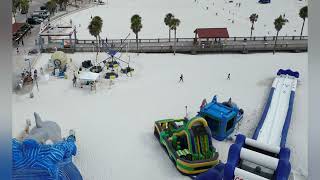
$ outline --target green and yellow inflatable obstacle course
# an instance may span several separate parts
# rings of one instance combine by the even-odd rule
[[[201,117],[195,117],[190,120],[182,119],[168,119],[160,120],[155,122],[154,135],[157,137],[161,144],[167,151],[170,158],[175,164],[178,170],[182,173],[188,175],[193,175],[201,173],[206,171],[219,163],[218,156],[219,156],[212,144],[211,137],[211,132],[205,119]]]

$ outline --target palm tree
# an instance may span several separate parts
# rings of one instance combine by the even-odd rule
[[[169,32],[169,41],[170,43],[171,35],[171,30],[170,25],[171,21],[174,17],[174,15],[170,13],[169,13],[165,16],[164,21],[165,25],[168,26]]]
[[[67,5],[69,2],[69,0],[63,0],[64,10],[66,10],[67,6]]]
[[[303,31],[306,17],[307,19],[308,17],[308,8],[309,7],[305,6],[301,8],[299,12],[299,16],[303,19],[303,23],[301,31],[300,38],[301,38]]]
[[[66,10],[67,5],[69,1],[70,0],[56,0],[57,4],[59,4],[59,7],[61,8],[59,8],[62,12],[62,10]]]
[[[251,40],[253,29],[254,31],[254,23],[257,22],[258,16],[256,13],[252,13],[254,14],[251,14],[249,18],[251,23],[252,23],[251,30],[250,38]]]
[[[63,9],[63,0],[56,0],[56,2],[59,6],[59,10],[62,11]]]
[[[88,27],[89,31],[90,34],[96,38],[97,44],[97,49],[96,60],[97,62],[98,52],[99,52],[98,47],[99,46],[98,43],[98,38],[100,35],[102,28],[103,23],[102,19],[98,16],[95,16],[91,21]]]
[[[46,3],[46,7],[47,7],[50,14],[50,15],[54,15],[55,11],[56,13],[57,4],[55,0],[51,0]]]
[[[281,15],[277,18],[276,18],[274,22],[275,28],[277,32],[274,46],[273,54],[275,53],[276,43],[277,45],[277,40],[279,32],[286,23],[289,22],[288,20],[282,17],[282,15]]]
[[[96,16],[96,20],[100,25],[101,23],[101,28],[99,29],[102,29],[103,21],[100,16]],[[100,48],[101,39],[100,34],[98,34],[98,38],[99,46]]]
[[[141,30],[142,28],[141,17],[137,14],[136,14],[132,16],[131,19],[131,28],[133,32],[134,32],[136,36],[137,51],[138,53],[138,34]]]
[[[21,11],[21,0],[13,0],[13,2],[18,10],[19,11]]]
[[[29,9],[29,0],[20,0],[21,12],[25,12],[27,18],[27,14]]]
[[[14,18],[15,19],[17,11],[17,10],[20,6],[20,0],[12,0],[12,11]]]
[[[180,24],[180,20],[176,18],[173,18],[170,23],[170,26],[171,30],[174,30],[174,39],[175,37],[174,46],[174,54],[175,56],[176,46],[176,32],[177,28]]]

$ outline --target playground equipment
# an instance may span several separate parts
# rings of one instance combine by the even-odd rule
[[[207,121],[208,125],[211,129],[212,137],[220,141],[221,141],[228,137],[234,130],[237,123],[243,118],[243,114],[244,112],[243,110],[238,108],[236,104],[232,102],[230,97],[229,102],[225,102],[221,103],[217,102],[217,96],[215,95],[212,100],[213,101],[209,103],[202,108],[201,108],[199,113],[197,114],[202,117]]]
[[[82,67],[85,68],[89,68],[93,66],[92,61],[91,60],[87,60],[82,62]]]
[[[66,139],[61,139],[61,129],[55,122],[49,121],[42,121],[36,112],[35,115],[36,126],[31,130],[29,134],[21,140],[15,139],[17,138],[12,139],[12,147],[13,151],[12,155],[13,163],[12,179],[17,180],[42,180],[46,179],[55,180],[82,180],[82,177],[79,171],[72,161],[72,156],[75,156],[77,149],[75,143],[76,139],[74,134],[70,134]]]
[[[173,162],[178,170],[183,174],[190,175],[198,174],[205,171],[219,163],[218,156],[220,155],[216,151],[212,144],[211,137],[211,133],[207,123],[203,118],[199,117],[195,117],[188,121],[187,119],[168,119],[156,121],[154,129],[154,134],[158,139],[163,148],[166,150],[170,158]]]
[[[64,75],[67,69],[67,65],[69,61],[66,54],[64,52],[60,51],[56,51],[56,52],[52,54],[51,59],[49,61],[48,66],[48,70],[52,71],[54,76],[64,77]]]
[[[128,35],[121,43],[118,49],[114,49],[113,46],[115,45],[106,43],[104,45],[106,52],[109,56],[109,57],[105,59],[98,63],[96,67],[93,67],[91,71],[93,72],[95,68],[96,69],[101,68],[101,72],[106,66],[107,70],[105,77],[107,79],[113,79],[118,77],[118,69],[120,66],[121,70],[120,72],[127,75],[131,72],[135,70],[134,69],[130,67],[130,56],[127,62],[121,58],[122,54],[119,52],[127,45],[125,44],[123,45],[127,39],[130,35],[129,33]],[[123,68],[120,63],[120,62],[124,63],[128,66],[127,67]],[[103,67],[101,67],[101,65],[103,62]]]
[[[237,135],[235,142],[229,149],[228,159],[226,165],[220,164],[224,168],[216,169],[214,168],[204,173],[197,177],[197,180],[206,180],[209,178],[212,180],[222,180],[216,177],[223,177],[224,180],[242,179],[249,180],[266,180],[270,179],[275,180],[287,180],[289,177],[291,169],[291,165],[289,161],[290,155],[290,150],[285,147],[287,135],[291,119],[295,94],[299,73],[289,69],[287,70],[280,69],[277,74],[277,76],[274,80],[263,112],[260,120],[252,138],[248,138],[241,134]]]

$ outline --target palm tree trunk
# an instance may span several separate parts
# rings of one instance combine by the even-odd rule
[[[300,39],[301,39],[303,32],[305,22],[305,18],[303,21],[302,29],[301,30]]]
[[[273,54],[275,54],[275,49],[277,44],[277,40],[279,32],[278,30],[277,32],[274,46]]]
[[[169,26],[169,43],[171,40],[171,30]]]
[[[97,47],[96,60],[96,64],[97,66],[97,62],[98,52],[98,37],[96,35]]]
[[[250,40],[252,37],[252,35],[254,23],[252,23],[251,29]]]
[[[136,43],[137,47],[136,45],[137,49],[137,53],[139,53],[138,50],[138,33],[136,33]]]
[[[174,54],[175,56],[176,48],[176,29],[174,29]]]
[[[101,51],[101,47],[100,49],[101,45],[101,38],[99,33],[98,38],[98,44],[99,52]]]

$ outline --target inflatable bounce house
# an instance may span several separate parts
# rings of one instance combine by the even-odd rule
[[[190,120],[184,119],[168,119],[156,121],[154,129],[154,134],[158,139],[163,147],[167,152],[170,158],[174,163],[176,167],[182,174],[189,175],[193,175],[201,173],[206,171],[219,163],[218,159],[219,155],[215,149],[212,144],[211,137],[211,133],[207,123],[202,117],[196,117]]]
[[[259,0],[259,3],[264,4],[271,3],[271,0]]]
[[[287,70],[280,69],[277,74],[276,78],[274,80],[260,120],[251,139],[240,134],[236,138],[235,143],[230,147],[227,162],[226,164],[221,164],[196,177],[197,180],[235,180],[233,179],[242,180],[288,180],[291,170],[291,165],[289,161],[290,157],[290,150],[285,145],[293,109],[293,105],[297,83],[300,74],[289,69]]]
[[[221,103],[217,102],[217,96],[214,96],[211,102],[202,107],[199,112],[198,115],[204,118],[207,122],[210,129],[211,129],[212,137],[220,141],[221,141],[227,138],[234,130],[237,123],[242,119],[243,115],[243,110],[238,108],[236,104],[232,102],[230,97],[229,102],[225,102]]]
[[[76,139],[73,133],[66,138],[61,139],[61,129],[55,122],[49,121],[42,121],[36,112],[35,115],[36,126],[29,132],[27,132],[26,136],[19,140],[15,138],[12,140],[13,158],[13,168],[12,179],[17,180],[82,180],[82,177],[79,171],[72,161],[72,156],[75,156],[77,149],[75,143]]]
[[[56,51],[56,52],[52,54],[51,59],[49,61],[48,66],[48,70],[53,72],[51,73],[55,76],[63,78],[67,69],[67,64],[69,60],[68,60],[67,56],[64,52],[60,51]]]

